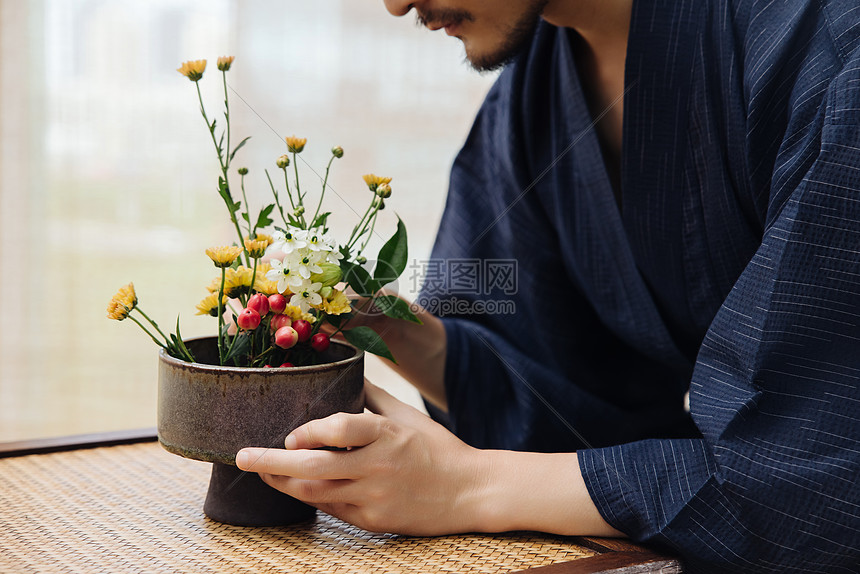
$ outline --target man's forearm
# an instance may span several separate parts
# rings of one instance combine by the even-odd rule
[[[566,535],[584,535],[620,537],[625,535],[608,524],[599,513],[589,494],[581,474],[576,453],[557,453],[553,454],[489,450],[480,452],[477,474],[483,477],[483,485],[474,491],[473,512],[476,520],[475,529],[490,532],[518,530],[531,530]]]
[[[423,325],[382,316],[374,327],[382,337],[398,362],[390,365],[394,370],[417,388],[423,397],[435,406],[447,411],[447,403],[444,382],[444,375],[446,352],[446,335],[442,320],[421,308],[417,314]]]

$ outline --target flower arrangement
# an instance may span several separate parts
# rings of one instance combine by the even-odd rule
[[[218,192],[226,206],[238,239],[233,244],[208,248],[206,254],[219,272],[208,287],[209,294],[197,305],[197,314],[218,318],[218,359],[221,366],[256,367],[291,367],[322,363],[321,355],[329,346],[331,337],[340,332],[354,347],[394,360],[382,338],[368,326],[348,326],[355,315],[373,308],[395,318],[421,323],[401,298],[380,293],[382,287],[401,276],[407,262],[407,238],[405,224],[398,218],[397,230],[380,250],[372,273],[365,267],[369,261],[364,253],[391,190],[391,178],[370,174],[362,177],[371,194],[369,205],[345,242],[339,244],[329,233],[327,222],[331,212],[322,211],[329,173],[335,159],[343,158],[344,150],[339,146],[332,148],[318,200],[311,211],[307,190],[301,186],[297,161],[308,141],[294,136],[286,138],[287,153],[280,155],[274,163],[282,172],[287,205],[269,173],[264,172],[275,201],[251,216],[245,190],[248,168],[236,169],[242,201],[235,201],[229,177],[234,173],[231,165],[238,151],[248,142],[248,136],[232,146],[226,75],[235,58],[221,56],[217,61],[224,88],[224,130],[216,137],[216,120],[208,117],[199,85],[206,68],[206,60],[187,61],[177,70],[195,84],[201,111],[217,153],[221,172],[218,178]],[[181,360],[195,362],[195,357],[182,340],[178,316],[175,331],[168,336],[141,308],[132,282],[119,290],[107,306],[107,317],[120,321],[130,317],[167,353]],[[351,302],[345,292],[348,287],[360,298]]]

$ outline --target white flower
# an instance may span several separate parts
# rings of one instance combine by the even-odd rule
[[[305,285],[303,289],[293,295],[290,300],[290,305],[292,305],[300,308],[302,312],[306,313],[311,306],[319,306],[322,302],[322,298],[318,291],[322,288],[322,284],[318,282],[307,285]]]
[[[323,269],[319,266],[319,262],[324,259],[325,253],[323,252],[315,252],[308,250],[303,250],[296,262],[296,269],[300,276],[305,279],[309,279],[312,273],[322,273]]]
[[[340,251],[335,248],[331,250],[326,253],[326,261],[333,264],[338,265],[340,264],[340,260],[343,259],[343,255]]]
[[[306,232],[298,228],[288,225],[286,233],[278,231],[273,234],[274,241],[271,248],[273,249],[281,249],[283,253],[288,255],[299,249],[307,247]]]
[[[307,247],[313,251],[320,251],[327,252],[332,249],[327,240],[328,238],[322,234],[322,231],[318,228],[314,228],[309,230],[308,230],[305,239]]]
[[[266,274],[266,278],[272,281],[277,281],[277,288],[280,293],[284,293],[288,290],[295,292],[297,288],[301,288],[304,282],[301,276],[295,267],[291,265],[289,261],[285,262],[276,259],[270,260],[271,269]]]

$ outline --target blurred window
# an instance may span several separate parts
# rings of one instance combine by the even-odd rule
[[[208,246],[234,241],[232,227],[216,190],[219,165],[200,113],[193,84],[175,72],[183,60],[207,58],[210,63],[201,85],[210,116],[221,118],[222,88],[214,60],[223,54],[237,57],[228,77],[234,143],[246,135],[253,136],[232,165],[249,167],[248,200],[257,209],[272,199],[263,173],[285,149],[282,137],[294,134],[308,138],[302,177],[307,186],[319,185],[312,170],[322,171],[334,144],[347,152],[334,166],[326,205],[338,214],[331,221],[335,230],[350,230],[368,198],[360,175],[371,172],[392,177],[394,193],[378,226],[383,237],[393,232],[396,211],[408,225],[412,257],[427,258],[444,202],[450,165],[493,78],[474,73],[464,64],[459,41],[418,29],[409,20],[390,17],[379,0],[0,0],[0,301],[0,441],[155,425],[157,347],[133,324],[105,319],[105,306],[118,287],[133,281],[144,310],[169,330],[180,313],[185,336],[215,334],[213,319],[193,315],[215,270],[202,252]]]

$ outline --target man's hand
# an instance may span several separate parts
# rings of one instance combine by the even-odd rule
[[[446,335],[442,320],[420,307],[415,309],[416,315],[424,324],[418,324],[403,320],[389,317],[370,307],[368,298],[360,298],[355,307],[360,310],[347,325],[347,329],[359,326],[368,326],[380,335],[396,359],[396,364],[388,362],[391,368],[418,389],[424,398],[442,410],[447,412],[447,402],[444,381],[444,375],[446,352]],[[331,334],[334,329],[324,324],[323,331]]]
[[[467,445],[422,413],[400,401],[370,383],[366,383],[367,406],[373,413],[355,414],[337,414],[307,423],[291,433],[284,442],[287,450],[253,448],[243,449],[236,458],[239,468],[260,473],[263,480],[273,487],[367,530],[420,535],[433,535],[478,530],[477,507],[483,484],[476,467],[480,452]],[[313,450],[321,447],[340,447],[347,451]]]
[[[366,382],[367,407],[374,413],[338,414],[302,425],[286,438],[286,449],[244,448],[237,456],[237,465],[243,470],[257,472],[269,485],[366,530],[417,535],[436,535],[466,532],[497,532],[513,530],[531,530],[570,535],[622,536],[601,518],[582,479],[575,453],[547,454],[473,449],[425,415]],[[349,450],[310,450],[322,447],[336,447]]]

